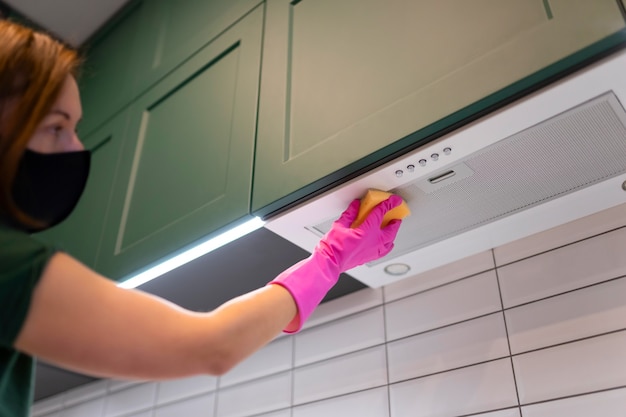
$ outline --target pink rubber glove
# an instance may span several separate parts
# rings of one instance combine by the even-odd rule
[[[294,265],[275,278],[270,284],[281,285],[289,291],[296,303],[299,312],[283,331],[287,333],[294,333],[301,329],[303,324],[327,293],[336,283],[341,273],[355,267],[382,257],[389,253],[393,248],[393,242],[401,224],[401,220],[392,220],[384,229],[380,227],[384,214],[388,211],[402,203],[402,199],[395,195],[377,205],[370,213],[364,222],[357,228],[350,228],[359,211],[360,200],[354,200],[333,225],[330,231],[323,237],[315,248],[311,256]]]

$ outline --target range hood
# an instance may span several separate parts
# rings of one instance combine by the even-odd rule
[[[350,270],[349,274],[370,287],[379,287],[393,282],[626,202],[626,52],[622,51],[551,86],[355,179],[268,221],[265,227],[306,250],[312,251],[317,242],[352,199],[360,197],[370,188],[395,192],[406,200],[413,214],[404,220],[393,251],[382,259]]]

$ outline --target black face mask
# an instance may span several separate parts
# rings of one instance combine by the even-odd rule
[[[76,206],[84,190],[88,177],[90,165],[90,151],[82,151],[46,154],[36,152],[26,149],[20,162],[13,185],[13,198],[18,208],[26,214],[43,223],[42,227],[25,229],[29,232],[38,232],[49,228],[66,219]]]

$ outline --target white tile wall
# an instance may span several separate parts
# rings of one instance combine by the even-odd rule
[[[124,416],[126,417],[153,417],[153,412],[152,410],[143,411],[143,412],[136,413],[129,415]]]
[[[56,411],[61,410],[64,406],[64,399],[66,394],[61,394],[56,396],[55,396],[44,399],[35,403],[31,409],[31,417],[38,417],[50,414]]]
[[[261,414],[254,416],[257,417],[291,417],[292,411],[291,413],[291,409],[285,409],[279,411]]]
[[[386,324],[388,340],[392,340],[443,326],[497,311],[502,309],[495,271],[489,271],[484,273],[447,285],[386,304]]]
[[[117,380],[113,379],[108,381],[108,390],[109,392],[113,392],[125,389],[135,385],[139,385],[141,383],[140,381],[130,380]]]
[[[140,411],[144,409],[153,407],[156,397],[156,383],[143,383],[145,384],[134,385],[121,391],[117,391],[107,396],[105,407],[104,417],[115,417]]]
[[[517,400],[510,358],[496,361],[464,368],[391,385],[390,389],[391,415],[395,417],[433,417],[458,416],[501,409],[517,405]]]
[[[506,264],[577,241],[597,235],[606,231],[618,228],[626,225],[626,204],[620,205],[598,213],[588,216],[577,221],[567,223],[549,230],[507,244],[494,249],[494,257],[497,265],[500,266]]]
[[[220,378],[220,387],[226,387],[234,384],[291,369],[293,360],[293,337],[284,337],[276,340],[263,348],[253,355],[242,362],[225,375]]]
[[[389,377],[390,383],[417,377],[507,356],[509,352],[504,321],[502,313],[494,314],[389,343],[388,345]]]
[[[476,414],[471,417],[520,417],[521,415],[519,409],[520,408],[511,408],[513,409],[509,409],[497,411],[486,413]]]
[[[51,417],[62,417],[63,413],[63,411],[55,411],[57,412],[47,413],[40,416]],[[34,414],[31,414],[31,416],[34,416]]]
[[[291,406],[292,378],[292,371],[283,373],[244,383],[237,386],[220,389],[217,396],[217,417],[240,417],[253,415],[285,408]]]
[[[591,338],[513,357],[514,366],[521,403],[525,404],[617,387],[626,386],[626,331]]]
[[[505,312],[507,322],[512,353],[514,354],[616,330],[626,329],[626,277],[611,281],[512,309]]]
[[[387,373],[385,347],[379,346],[299,368],[294,369],[294,404],[299,404],[379,386],[387,385]]]
[[[559,400],[546,402],[522,407],[522,417],[611,417],[626,417],[626,389],[616,389],[613,390],[590,394]]]
[[[213,391],[217,390],[217,377],[200,375],[192,377],[166,381],[160,382],[157,389],[157,397],[156,404],[162,404]]]
[[[321,305],[313,312],[313,313],[302,328],[305,329],[323,324],[373,307],[383,304],[383,288],[372,289],[367,288]]]
[[[64,409],[62,413],[62,417],[99,417],[104,415],[105,397],[97,399],[88,401],[75,405],[74,405]]]
[[[437,268],[409,278],[398,281],[388,286],[384,287],[384,294],[385,302],[389,302],[448,283],[463,278],[492,269],[495,267],[492,251],[486,251]]]
[[[385,387],[334,398],[327,400],[295,407],[293,410],[293,417],[344,417],[348,416],[369,417],[389,417],[389,409],[387,388]]]
[[[154,410],[154,417],[213,417],[215,414],[215,396],[212,392],[195,397],[189,398],[184,401],[175,402],[160,406]]]
[[[340,319],[322,326],[317,326],[303,331],[295,336],[295,366],[301,366],[313,362],[383,343],[385,343],[383,307],[375,307],[375,308]]]
[[[626,257],[623,252],[626,247],[626,227],[617,230],[542,254],[499,268],[498,273],[500,281],[504,306],[509,307],[532,301],[614,278],[626,275]]]
[[[99,380],[70,390],[65,393],[64,402],[64,406],[71,406],[92,399],[105,396],[107,392],[108,381],[104,380]]]
[[[468,258],[381,289],[366,289],[321,305],[299,335],[281,337],[221,378],[205,376],[158,383],[141,383],[125,381],[102,381],[38,402],[32,409],[32,417],[168,417],[172,416],[245,417],[417,417],[626,417],[626,234],[626,215],[626,205]],[[493,257],[501,267],[495,269]]]

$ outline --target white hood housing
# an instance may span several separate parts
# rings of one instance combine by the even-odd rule
[[[265,227],[311,252],[319,238],[352,200],[361,196],[371,187],[400,194],[407,201],[412,213],[403,223],[392,252],[378,261],[355,268],[347,273],[369,286],[378,287],[626,202],[626,52],[623,51],[566,79],[403,156],[270,220]]]

